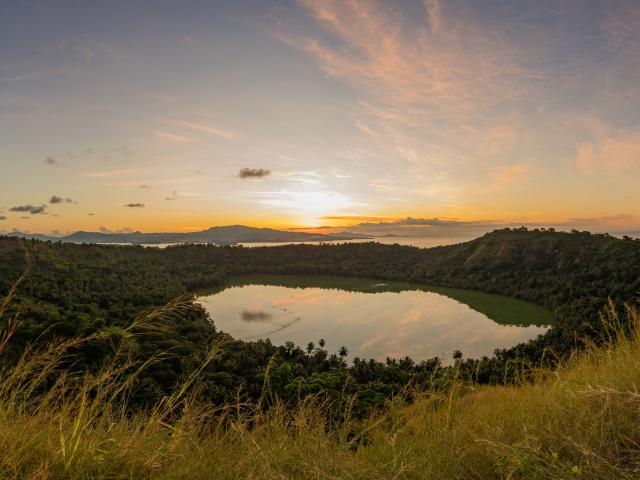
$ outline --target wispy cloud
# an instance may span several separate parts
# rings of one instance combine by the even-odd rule
[[[562,168],[572,148],[575,152],[574,165],[581,172],[592,176],[604,172],[618,175],[640,165],[640,137],[636,113],[640,92],[640,12],[635,1],[598,2],[598,13],[579,3],[545,2],[535,5],[525,1],[479,3],[462,0],[425,0],[419,3],[372,0],[297,0],[307,19],[283,20],[274,33],[277,38],[313,58],[328,77],[339,79],[354,88],[360,110],[353,122],[356,129],[390,150],[402,186],[421,181],[424,190],[437,190],[436,186],[449,186],[449,201],[468,201],[474,195],[538,177],[537,173]],[[590,112],[605,123],[621,125],[591,140],[586,139],[578,118]],[[377,191],[384,192],[388,184],[368,182]],[[558,53],[558,44],[565,45],[566,52]]]
[[[569,218],[565,223],[568,225],[580,225],[584,226],[589,225],[597,225],[606,224],[608,225],[621,223],[627,225],[632,222],[637,222],[639,217],[633,214],[622,214],[609,215],[605,215],[597,217],[585,217]]]
[[[446,226],[458,226],[481,225],[487,225],[486,221],[481,222],[475,221],[463,221],[456,219],[428,218],[417,218],[408,217],[391,221],[385,221],[361,223],[360,226],[375,226],[379,227],[384,226],[435,226],[439,227]]]
[[[175,126],[180,127],[194,131],[200,132],[215,136],[222,139],[228,140],[232,140],[237,136],[234,133],[224,129],[215,126],[187,121],[179,120],[166,120],[165,123],[171,124]]]
[[[320,2],[302,0],[298,2],[322,28],[338,39],[340,43],[325,41],[320,35],[298,34],[281,29],[275,33],[283,41],[306,52],[316,59],[328,75],[341,78],[359,88],[366,97],[361,103],[370,121],[355,123],[363,132],[377,137],[379,130],[401,147],[415,142],[415,138],[407,133],[414,128],[426,129],[435,143],[478,128],[473,122],[486,115],[498,104],[511,101],[524,95],[530,85],[544,76],[544,72],[525,64],[526,58],[509,46],[506,36],[508,27],[488,29],[478,24],[468,7],[433,0],[424,2],[422,18],[409,19],[390,3],[371,0],[355,0],[347,2],[332,0]]]
[[[640,169],[640,128],[607,133],[597,133],[595,139],[590,142],[584,142],[577,145],[575,162],[581,172],[588,175],[607,173],[621,173],[633,167]]]
[[[153,131],[154,135],[158,138],[164,141],[171,143],[177,143],[182,144],[187,143],[191,143],[195,142],[195,139],[191,137],[163,131]]]
[[[493,171],[493,181],[487,184],[484,189],[486,191],[494,191],[494,190],[507,187],[518,181],[521,181],[526,178],[527,174],[531,171],[531,166],[523,163],[515,163],[513,164],[496,167]]]
[[[124,206],[130,208],[143,208],[146,206],[142,203],[129,203],[124,205]]]
[[[113,170],[109,171],[89,172],[81,173],[78,175],[85,177],[107,178],[116,177],[122,177],[137,176],[146,172],[142,169],[129,169],[127,170]]]
[[[400,220],[394,217],[373,216],[351,215],[345,215],[341,216],[325,216],[321,219],[329,222],[336,221],[357,223],[366,222],[391,222]],[[327,228],[333,228],[332,226]]]

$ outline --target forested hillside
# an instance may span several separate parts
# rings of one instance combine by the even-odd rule
[[[106,332],[110,339],[85,345],[74,360],[75,365],[93,369],[110,357],[134,318],[150,308],[160,306],[179,296],[220,285],[233,276],[264,273],[277,274],[340,275],[419,282],[498,293],[536,302],[551,309],[558,323],[542,338],[498,353],[491,359],[466,359],[462,366],[468,377],[483,384],[506,381],[524,364],[535,364],[565,356],[587,336],[598,340],[601,330],[599,314],[609,298],[618,304],[634,302],[640,290],[640,241],[579,232],[508,230],[499,230],[467,243],[428,249],[370,243],[331,245],[297,245],[255,248],[184,245],[162,249],[126,246],[78,245],[6,238],[0,240],[0,285],[3,296],[24,271],[28,271],[10,308],[19,314],[20,326],[6,355],[15,359],[27,344],[34,341]],[[344,359],[318,348],[309,352],[293,347],[275,347],[268,342],[244,342],[228,339],[223,354],[208,368],[208,396],[223,401],[236,394],[239,384],[247,397],[256,399],[262,389],[266,366],[270,363],[273,390],[294,402],[301,394],[325,391],[359,392],[366,408],[411,383],[433,382],[439,359],[416,364],[409,359],[391,360],[385,363],[358,359],[348,369]],[[134,358],[145,358],[159,350],[171,350],[172,356],[161,366],[151,366],[138,391],[141,402],[166,392],[201,360],[209,342],[221,336],[213,330],[203,309],[193,305],[180,315],[162,315],[162,329],[142,333],[126,344]]]

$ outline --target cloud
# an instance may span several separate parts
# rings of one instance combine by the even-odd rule
[[[577,118],[590,112],[612,124],[638,124],[636,112],[640,93],[640,59],[640,45],[639,12],[636,0],[616,2],[598,1],[596,12],[577,2],[529,2],[522,0],[483,3],[464,0],[429,0],[410,2],[387,0],[297,0],[307,18],[282,15],[282,22],[275,27],[274,35],[288,45],[310,56],[328,77],[344,82],[358,101],[355,113],[350,112],[354,131],[365,141],[375,140],[389,162],[397,164],[396,179],[407,184],[443,186],[450,192],[446,200],[458,206],[473,207],[462,202],[482,201],[489,183],[492,188],[512,182],[541,182],[562,169],[577,141],[585,138]],[[634,143],[631,138],[620,138],[626,145],[583,145],[578,162],[582,170],[598,172],[592,165],[633,165]],[[601,31],[602,15],[609,10],[618,10],[606,33]],[[519,171],[500,167],[509,163],[528,164]],[[562,44],[565,49],[566,61],[561,59],[556,46]],[[596,32],[587,43],[584,36],[586,31]],[[526,175],[523,168],[530,168],[536,175]],[[606,43],[618,53],[608,52]],[[623,3],[630,8],[614,7]]]
[[[17,206],[11,208],[10,211],[15,212],[27,212],[33,215],[38,214],[45,214],[46,206],[46,205],[37,206],[29,205],[31,204],[27,205]]]
[[[565,224],[569,226],[574,225],[583,225],[581,226],[589,225],[612,224],[623,223],[628,224],[631,222],[638,220],[638,216],[631,214],[624,214],[609,215],[605,215],[597,217],[587,217],[569,218]]]
[[[322,217],[323,220],[330,221],[336,221],[359,222],[387,222],[397,220],[399,220],[393,217],[366,216],[350,215],[345,215],[343,216],[326,216]],[[334,227],[327,226],[327,228],[332,228]]]
[[[128,227],[124,227],[118,230],[113,230],[107,227],[107,226],[102,225],[99,228],[100,233],[109,234],[119,233],[117,234],[126,233],[132,233],[133,231],[134,230]]]
[[[477,190],[479,192],[483,192],[486,194],[492,194],[501,189],[506,188],[518,182],[521,182],[526,179],[527,174],[532,170],[530,164],[516,163],[515,164],[505,165],[493,169],[491,178]]]
[[[99,172],[90,172],[80,173],[80,176],[87,177],[103,178],[120,177],[127,177],[141,175],[146,172],[142,169],[129,169],[127,170],[101,171]]]
[[[195,139],[191,137],[176,134],[162,131],[153,131],[154,135],[160,139],[167,142],[172,143],[184,144],[185,143],[191,143],[195,142]]]
[[[410,151],[422,150],[408,161],[421,160],[425,145],[416,133],[423,129],[429,132],[428,143],[444,143],[465,132],[463,139],[470,142],[470,133],[479,138],[491,124],[486,121],[489,113],[498,105],[524,98],[527,91],[545,76],[543,72],[526,64],[529,59],[528,53],[509,46],[508,36],[513,25],[496,21],[487,26],[471,3],[425,0],[422,11],[397,8],[390,2],[367,0],[327,1],[300,0],[299,3],[326,34],[309,34],[310,29],[297,33],[280,29],[274,33],[281,40],[315,58],[327,75],[341,79],[359,89],[362,97],[360,104],[369,121],[357,121],[356,126],[366,134],[377,137],[381,131],[395,146]],[[482,129],[475,124],[480,117],[484,120]]]
[[[628,130],[622,130],[615,132],[597,132],[593,141],[577,144],[575,162],[577,167],[584,175],[593,175],[601,173],[620,173],[635,167],[640,167],[640,128]]]
[[[238,173],[238,177],[242,179],[260,179],[265,177],[271,175],[272,171],[268,169],[258,168],[241,168]]]
[[[209,134],[225,140],[233,140],[237,136],[233,133],[223,129],[216,127],[199,123],[177,120],[166,120],[165,122],[176,126],[192,130]]]
[[[530,228],[553,227],[564,230],[576,229],[587,229],[598,232],[609,232],[632,228],[638,225],[639,215],[623,213],[598,216],[569,218],[565,221],[544,223],[527,221],[515,222],[507,222],[495,220],[462,220],[454,218],[416,218],[410,217],[378,221],[367,221],[341,227],[352,232],[376,236],[387,236],[424,237],[439,238],[450,237],[462,240],[468,240],[479,236],[496,229],[509,228],[515,228],[523,226]],[[324,217],[330,219],[342,220],[352,218],[356,222],[359,216]]]
[[[605,36],[608,48],[615,52],[629,52],[637,61],[640,57],[638,50],[640,46],[640,11],[635,1],[624,1],[622,2],[610,2],[614,5],[601,21],[601,26]]]
[[[150,187],[149,185],[143,184],[138,186],[139,189],[149,189]]]
[[[52,195],[49,201],[50,204],[68,203],[73,203],[73,200],[70,198],[64,198],[56,195]]]
[[[288,231],[301,231],[309,233],[317,233],[321,232],[326,233],[336,233],[344,231],[344,227],[340,227],[327,225],[320,225],[322,226],[308,227],[295,227],[285,229]]]
[[[47,156],[44,160],[45,163],[52,166],[59,165],[60,163],[58,159],[54,156]]]
[[[175,191],[171,192],[170,196],[166,197],[165,200],[170,201],[176,200],[178,197],[179,196],[177,191],[173,190]]]
[[[90,216],[94,216],[95,214],[93,213],[89,213],[86,215]]]
[[[365,221],[343,227],[352,232],[375,236],[385,236],[428,237],[438,238],[447,237],[454,237],[462,239],[471,239],[500,227],[507,226],[491,220],[476,220],[470,221],[451,218],[419,218],[409,217],[394,219],[385,219],[381,216],[382,220],[376,221]],[[353,216],[354,221],[361,217]],[[336,217],[340,218],[350,218],[348,217]]]
[[[425,218],[417,218],[408,217],[391,221],[370,222],[360,223],[359,226],[374,226],[378,227],[383,226],[436,226],[440,227],[445,226],[462,226],[477,225],[481,224],[486,225],[486,222],[466,221],[462,221],[455,219]]]
[[[146,206],[142,203],[129,203],[124,205],[124,206],[130,208],[143,208]]]
[[[530,169],[529,165],[523,164],[514,164],[506,166],[500,167],[495,170],[494,173],[496,180],[503,182],[526,174]]]
[[[7,218],[7,217],[3,215],[0,215],[0,221],[8,219]]]

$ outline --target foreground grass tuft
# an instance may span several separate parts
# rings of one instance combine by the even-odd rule
[[[640,318],[637,311],[629,308],[622,323],[612,308],[607,315],[612,337],[602,346],[592,346],[555,371],[540,371],[532,383],[508,387],[474,387],[453,382],[446,391],[411,393],[416,400],[408,405],[400,398],[388,402],[384,411],[364,421],[351,420],[346,409],[339,424],[328,420],[328,407],[318,398],[309,399],[292,412],[276,403],[268,408],[239,404],[217,407],[197,402],[198,376],[194,375],[172,396],[134,416],[126,409],[126,397],[143,367],[124,360],[108,366],[98,374],[78,377],[61,370],[69,351],[91,339],[71,339],[26,352],[17,366],[0,368],[0,478],[48,479],[52,478],[145,479],[505,479],[628,479],[640,478]],[[9,343],[14,322],[5,322],[7,326],[0,334],[0,348]]]

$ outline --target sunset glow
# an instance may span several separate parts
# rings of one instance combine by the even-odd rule
[[[95,2],[5,2],[0,8],[0,231],[63,233],[75,231],[188,231],[233,224],[327,232],[346,230],[421,235],[484,231],[498,225],[546,225],[610,232],[640,232],[640,3],[636,0],[567,2],[481,1],[270,0],[239,2],[107,2],[96,8]]]

